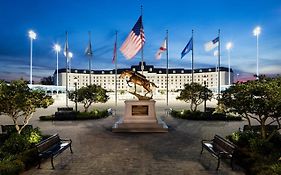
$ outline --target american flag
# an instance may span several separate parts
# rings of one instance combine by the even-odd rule
[[[139,51],[143,46],[145,42],[145,38],[143,26],[142,21],[142,16],[140,16],[138,20],[132,29],[130,33],[126,39],[123,43],[120,49],[120,50],[124,56],[128,59],[130,59],[134,57]]]

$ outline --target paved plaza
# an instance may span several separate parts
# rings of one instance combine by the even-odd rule
[[[41,115],[47,115],[53,113],[57,107],[57,103],[47,109],[41,109],[37,110],[31,122],[34,127],[38,126],[44,134],[50,134],[59,133],[62,138],[71,138],[73,141],[73,154],[68,150],[65,151],[55,159],[55,170],[52,170],[49,158],[44,162],[41,169],[33,168],[23,173],[25,175],[108,175],[152,175],[156,174],[167,175],[199,175],[210,174],[233,175],[244,174],[240,167],[235,166],[235,170],[231,170],[230,161],[222,161],[219,171],[216,171],[217,160],[206,150],[200,157],[201,143],[201,139],[210,139],[216,134],[224,136],[236,131],[245,124],[245,122],[203,121],[192,121],[177,119],[165,115],[165,102],[161,101],[156,103],[157,114],[166,122],[169,127],[169,133],[112,133],[111,128],[118,117],[123,115],[123,102],[118,103],[116,110],[116,116],[111,116],[105,119],[82,121],[57,121],[53,122],[47,121],[42,122],[37,118]],[[172,103],[169,107],[181,109],[186,108],[188,104],[182,103]],[[111,107],[115,104],[110,103],[95,106],[99,108]],[[11,123],[8,118],[2,117],[1,123]]]

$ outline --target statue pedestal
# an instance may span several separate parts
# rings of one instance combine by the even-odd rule
[[[124,116],[120,121],[116,122],[112,128],[113,133],[114,132],[168,132],[168,128],[164,121],[163,121],[156,117],[155,105],[155,101],[153,100],[143,100],[139,101],[133,100],[126,100],[125,103],[125,109]]]

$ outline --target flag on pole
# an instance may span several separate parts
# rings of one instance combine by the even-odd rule
[[[218,47],[219,41],[219,37],[218,37],[214,39],[213,40],[206,43],[205,42],[204,48],[205,46],[205,51],[210,51],[217,47]]]
[[[85,51],[85,55],[91,57],[92,57],[93,53],[92,48],[91,40],[89,40],[89,43]]]
[[[69,61],[70,63],[70,61],[72,57],[73,56],[71,52],[69,52],[68,39],[68,35],[66,32],[66,39],[64,49],[64,55],[66,58],[68,63]]]
[[[117,43],[116,42],[118,41],[115,41],[114,46],[113,56],[112,63],[114,63],[116,59],[117,49]]]
[[[134,26],[126,39],[123,43],[120,49],[120,50],[124,56],[128,59],[130,59],[134,57],[139,51],[143,46],[145,42],[145,38],[143,26],[142,21],[142,16],[140,16],[138,20]]]
[[[181,53],[181,58],[182,58],[188,53],[189,53],[190,50],[193,50],[193,37],[191,37],[191,38]]]
[[[162,53],[166,51],[167,49],[167,43],[166,45],[167,40],[166,37],[165,39],[161,46],[157,52],[155,56],[157,60],[158,58],[158,61],[161,57]]]

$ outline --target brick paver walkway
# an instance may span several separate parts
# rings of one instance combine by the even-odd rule
[[[105,119],[84,121],[50,122],[38,122],[38,125],[45,134],[52,134],[58,132],[63,137],[72,138],[74,155],[71,155],[68,149],[55,159],[55,170],[51,170],[50,160],[45,161],[42,165],[42,169],[38,169],[34,168],[22,174],[25,175],[119,175],[190,175],[205,175],[209,174],[236,175],[244,174],[238,167],[232,172],[229,162],[222,162],[221,166],[219,171],[215,171],[217,160],[206,151],[200,158],[200,151],[201,147],[200,142],[202,138],[207,139],[211,139],[216,133],[224,136],[231,133],[245,124],[242,122],[217,122],[191,121],[176,119],[169,117],[164,118],[165,122],[171,127],[169,133],[113,133],[109,130],[117,118],[109,117]]]

